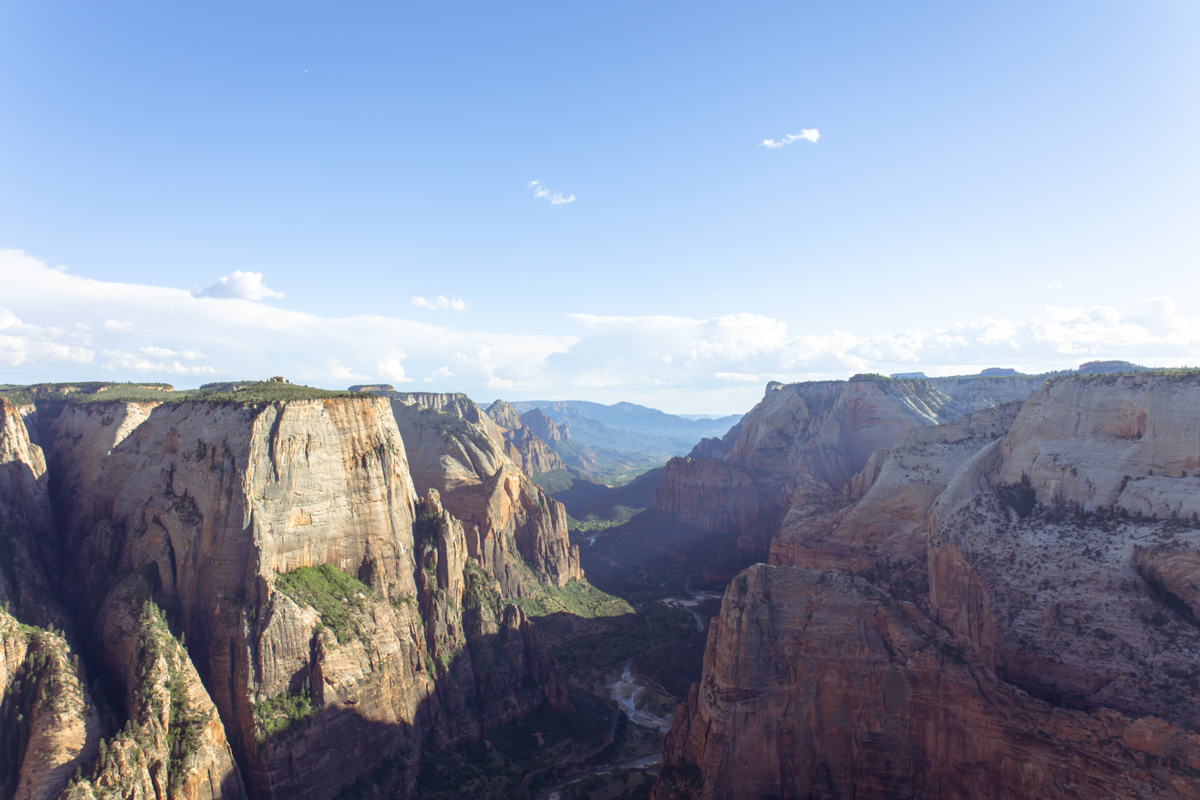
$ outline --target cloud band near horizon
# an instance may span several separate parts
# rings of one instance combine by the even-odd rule
[[[965,374],[996,366],[1036,372],[1073,367],[1084,361],[1108,357],[1154,366],[1200,364],[1200,316],[1185,313],[1171,297],[1147,298],[1125,308],[1046,305],[1024,318],[983,317],[867,336],[848,331],[794,333],[783,320],[747,313],[710,317],[565,314],[555,335],[470,330],[389,316],[324,317],[242,297],[216,298],[174,288],[98,281],[57,269],[17,250],[0,251],[0,384],[92,379],[161,380],[190,386],[213,380],[284,374],[294,381],[332,388],[377,380],[424,391],[463,391],[479,400],[550,398],[590,399],[605,402],[627,400],[681,413],[738,413],[751,408],[766,382],[842,378],[858,372],[925,372],[931,375]]]

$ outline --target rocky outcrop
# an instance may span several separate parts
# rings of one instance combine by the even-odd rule
[[[1010,403],[969,414],[939,426],[910,429],[900,435],[895,447],[874,451],[863,468],[839,493],[825,483],[807,477],[802,479],[779,531],[772,539],[771,563],[850,573],[867,573],[878,579],[907,569],[925,560],[935,501],[963,465],[982,448],[1007,433],[1020,408],[1020,403]]]
[[[1092,714],[1053,707],[1002,682],[970,651],[908,604],[899,602],[862,579],[794,568],[759,565],[739,575],[728,589],[710,633],[702,680],[679,711],[665,744],[664,765],[654,798],[742,798],[746,797],[965,798],[1187,798],[1200,793],[1200,737],[1153,716],[1137,719],[1104,709]]]
[[[861,375],[852,380],[789,384],[771,383],[763,400],[720,440],[703,440],[689,457],[669,461],[655,497],[654,509],[673,513],[678,520],[714,531],[740,534],[742,547],[765,548],[806,475],[836,492],[843,492],[853,476],[865,467],[873,451],[892,446],[903,432],[935,425],[1014,400],[1023,399],[1043,379],[1021,376],[918,380],[895,380]]]
[[[136,800],[170,797],[204,800],[246,797],[245,789],[218,714],[186,651],[169,631],[164,614],[150,599],[150,589],[143,577],[134,575],[113,589],[98,623],[108,667],[125,688],[124,705],[128,712],[127,723],[114,736],[98,743],[98,756],[87,773],[72,781],[64,795],[65,800],[89,800],[114,794]]]
[[[89,694],[78,659],[60,632],[21,624],[4,608],[0,613],[0,792],[17,800],[49,800],[62,792],[75,771],[87,765],[97,753],[100,734],[98,715]]]
[[[1135,715],[1152,714],[1183,724],[1200,725],[1200,633],[1194,616],[1196,564],[1200,561],[1200,525],[1192,518],[1200,506],[1200,380],[1193,374],[1174,376],[1149,373],[1134,377],[1056,378],[1031,396],[1006,436],[982,449],[961,468],[936,502],[929,551],[930,602],[937,619],[972,645],[1005,678],[1034,693],[1080,708],[1110,707]]]
[[[518,465],[525,474],[532,478],[548,473],[567,470],[567,465],[558,454],[523,421],[511,404],[497,399],[487,410],[487,414],[501,430],[501,443],[505,454]]]
[[[468,553],[499,581],[505,593],[519,597],[529,569],[540,579],[561,587],[570,580],[582,578],[578,549],[570,544],[565,509],[535,484],[505,455],[487,429],[471,420],[477,415],[466,406],[443,403],[408,404],[402,400],[392,400],[392,411],[411,458],[413,481],[418,491],[436,490],[445,509],[462,522],[466,533]],[[441,410],[452,407],[465,408],[465,416]]]
[[[100,747],[92,731],[73,744],[76,754],[44,759],[53,780],[11,758],[22,782],[50,788],[36,796],[55,796],[77,765],[84,768],[67,792],[81,798],[119,792],[128,797],[283,797],[325,800],[359,778],[401,798],[412,792],[422,741],[428,732],[440,746],[469,741],[546,703],[567,710],[566,691],[546,648],[514,599],[582,576],[577,555],[567,544],[565,517],[496,446],[484,427],[464,418],[478,411],[466,398],[425,395],[407,411],[452,425],[464,450],[419,437],[412,440],[425,496],[416,492],[393,399],[370,395],[267,402],[65,402],[60,398],[22,411],[6,405],[0,440],[0,503],[5,511],[1,591],[9,602],[57,591],[77,610],[73,624],[103,657],[92,665],[122,691],[125,726]],[[27,695],[5,688],[1,718]],[[22,734],[5,739],[18,754],[39,741]],[[71,554],[51,561],[29,544],[44,540],[46,552]],[[442,507],[444,497],[465,513],[461,521]]]

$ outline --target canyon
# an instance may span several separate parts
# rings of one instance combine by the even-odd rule
[[[1,400],[0,468],[4,529],[0,600],[5,604],[0,748],[6,796],[251,797],[330,798],[364,774],[377,791],[411,796],[422,745],[455,746],[541,707],[569,708],[565,685],[522,604],[583,580],[576,549],[568,543],[564,511],[512,462],[485,414],[462,396],[390,398],[335,394],[301,399],[245,400],[233,391],[183,402],[123,401],[45,391],[24,404]]]
[[[590,483],[563,406],[477,405],[466,395],[407,392],[371,385],[350,394],[252,382],[211,387],[203,397],[142,388],[48,387],[0,399],[0,780],[5,798],[444,797],[500,791],[573,797],[602,786],[606,797],[653,798],[1186,798],[1200,795],[1200,373],[1099,367],[1046,377],[997,373],[938,379],[861,375],[845,381],[769,385],[761,402],[728,431],[619,489]],[[628,522],[582,535],[552,492],[577,503],[599,491],[653,502]],[[570,750],[547,746],[545,761],[512,761],[513,739],[534,750],[584,703],[592,743]],[[604,585],[631,589],[637,608],[592,589],[583,570],[599,564],[606,553]],[[610,695],[642,733],[632,738],[604,702]],[[538,485],[569,473],[567,489]],[[504,763],[512,783],[490,782]]]
[[[1036,386],[1027,399],[974,409],[936,426],[901,425],[894,442],[854,461],[845,450],[830,458],[816,435],[817,456],[786,454],[801,468],[757,475],[757,486],[785,485],[794,491],[770,536],[770,564],[755,565],[733,579],[710,633],[702,673],[668,734],[656,798],[811,797],[1191,797],[1200,793],[1199,681],[1200,633],[1193,608],[1199,579],[1196,465],[1200,457],[1200,377],[1195,373],[1056,376]],[[702,520],[743,536],[718,491]],[[845,463],[862,463],[859,472],[848,476]],[[754,526],[759,519],[743,514],[740,524]]]

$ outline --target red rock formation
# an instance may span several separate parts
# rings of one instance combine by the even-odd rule
[[[502,451],[493,436],[467,416],[441,411],[430,405],[422,406],[393,399],[393,413],[411,459],[414,484],[419,492],[436,489],[445,508],[465,525],[468,551],[500,582],[506,592],[516,595],[523,579],[522,568],[526,566],[555,585],[562,587],[571,579],[582,579],[577,547],[570,545],[565,509],[525,475]]]
[[[899,603],[861,579],[793,568],[756,566],[739,575],[728,589],[710,635],[701,684],[694,687],[665,742],[664,767],[653,798],[837,797],[1020,800],[1027,798],[1186,798],[1200,795],[1200,737],[1152,716],[1137,720],[1109,710],[1088,713],[1055,708],[999,681],[975,656],[909,604]]]
[[[903,432],[944,422],[1009,401],[1024,398],[1041,380],[1024,377],[994,378],[910,380],[860,379],[785,385],[772,382],[763,400],[719,442],[707,439],[694,450],[690,459],[672,459],[667,466],[654,501],[654,509],[674,513],[679,521],[716,531],[740,534],[743,547],[765,548],[805,475],[841,493],[877,449],[891,447]],[[707,462],[721,461],[720,469]]]
[[[957,473],[935,504],[935,529],[929,543],[930,601],[936,618],[975,647],[1003,677],[1035,693],[1082,708],[1110,707],[1135,715],[1154,714],[1178,723],[1200,726],[1200,687],[1195,666],[1200,655],[1200,632],[1191,609],[1200,533],[1190,516],[1200,505],[1200,479],[1194,471],[1200,462],[1200,378],[1147,374],[1136,376],[1055,379],[1033,394],[1004,438],[984,448]]]
[[[504,453],[520,467],[523,472],[531,478],[547,473],[566,470],[567,466],[560,456],[522,420],[513,407],[504,401],[498,400],[487,409],[487,413],[501,430]]]
[[[450,448],[413,453],[424,482],[442,486],[468,519],[461,522],[446,513],[433,493],[418,501],[392,401],[368,396],[265,403],[67,403],[53,399],[37,412],[37,426],[6,405],[0,440],[0,505],[21,512],[19,565],[39,579],[45,563],[25,552],[32,524],[46,509],[46,485],[58,513],[60,529],[43,531],[61,554],[56,567],[83,631],[95,624],[95,642],[104,646],[106,671],[125,692],[129,737],[114,740],[95,758],[96,737],[82,733],[38,770],[21,766],[20,780],[60,792],[65,768],[84,758],[90,770],[68,792],[83,799],[117,791],[128,797],[232,797],[241,792],[242,777],[254,795],[320,800],[334,796],[361,773],[401,797],[412,791],[417,757],[426,731],[448,746],[476,738],[486,729],[526,714],[543,702],[567,708],[565,688],[535,630],[512,600],[521,591],[583,577],[566,537],[565,516],[491,442],[482,426],[443,412],[414,410],[440,422],[453,419],[460,436]],[[301,568],[331,567],[345,574],[339,609],[281,590],[281,576]],[[141,662],[147,648],[138,615],[151,593],[187,637],[187,650],[163,639],[151,649],[167,652],[166,661]],[[35,586],[5,564],[0,593],[15,601]],[[469,400],[426,395],[422,400],[470,414]],[[173,715],[182,700],[185,683],[187,719],[205,719],[180,729]],[[177,752],[179,735],[194,747]],[[291,724],[275,725],[287,707]],[[46,460],[34,440],[47,444]]]
[[[985,446],[1006,433],[1016,417],[1020,403],[1011,403],[970,414],[939,426],[912,429],[900,435],[895,447],[875,451],[859,474],[853,477],[841,493],[810,477],[802,480],[780,529],[772,539],[771,563],[843,572],[871,573],[880,578],[925,560],[934,503],[961,466]]]

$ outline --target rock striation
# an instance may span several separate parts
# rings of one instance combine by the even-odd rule
[[[525,474],[532,478],[549,473],[567,470],[567,465],[556,451],[527,424],[523,420],[512,405],[502,400],[496,400],[487,410],[487,414],[501,431],[501,441],[505,454],[519,466]]]
[[[720,440],[704,439],[687,458],[672,459],[667,465],[653,503],[656,510],[672,513],[679,521],[717,532],[738,534],[742,547],[765,550],[805,477],[842,493],[854,475],[864,468],[874,451],[892,446],[903,432],[930,426],[1025,397],[1042,381],[1042,377],[1014,376],[916,380],[887,379],[877,376],[857,376],[851,380],[789,384],[769,383],[764,399]]]
[[[659,797],[814,796],[896,797],[1184,797],[1197,793],[1200,714],[1200,514],[1195,513],[1200,442],[1200,378],[1194,373],[1054,377],[1023,402],[976,411],[935,427],[910,428],[892,447],[875,451],[840,490],[810,475],[800,479],[770,553],[774,567],[756,566],[733,582],[706,651],[704,681],[680,713],[668,743]]]
[[[561,587],[570,580],[582,578],[578,547],[570,545],[565,509],[529,479],[503,451],[496,436],[474,419],[487,417],[464,397],[452,403],[408,403],[402,398],[392,400],[392,410],[407,451],[411,453],[413,481],[418,491],[436,490],[445,509],[464,524],[469,554],[500,582],[507,594],[520,597],[526,570],[532,570],[536,577]]]
[[[863,579],[796,568],[758,565],[740,574],[729,587],[710,632],[702,678],[678,713],[664,746],[664,769],[651,797],[660,799],[776,797],[939,798],[1186,798],[1200,793],[1200,737],[1154,717],[1134,718],[1106,709],[1092,714],[1054,707],[1000,681],[980,660],[910,604],[898,602]]]
[[[332,798],[357,779],[375,791],[409,796],[426,734],[442,747],[469,741],[544,704],[569,709],[564,685],[544,644],[518,603],[520,596],[583,578],[561,508],[539,491],[488,435],[486,416],[461,396],[422,395],[417,406],[365,392],[364,396],[253,402],[67,402],[55,397],[25,409],[0,401],[0,510],[4,510],[0,594],[30,626],[0,619],[5,653],[0,719],[31,719],[26,701],[37,682],[74,680],[79,687],[75,723],[4,728],[0,755],[24,797],[187,797]],[[84,663],[62,672],[66,643],[58,660],[42,654],[65,619],[83,644]],[[104,712],[87,696],[88,671],[120,689],[119,708]],[[33,601],[58,594],[75,613],[65,616],[53,602]],[[59,732],[60,744],[44,745],[42,730]],[[20,759],[32,748],[43,755],[29,765]],[[423,427],[447,425],[445,440]],[[95,722],[115,715],[119,730]]]

